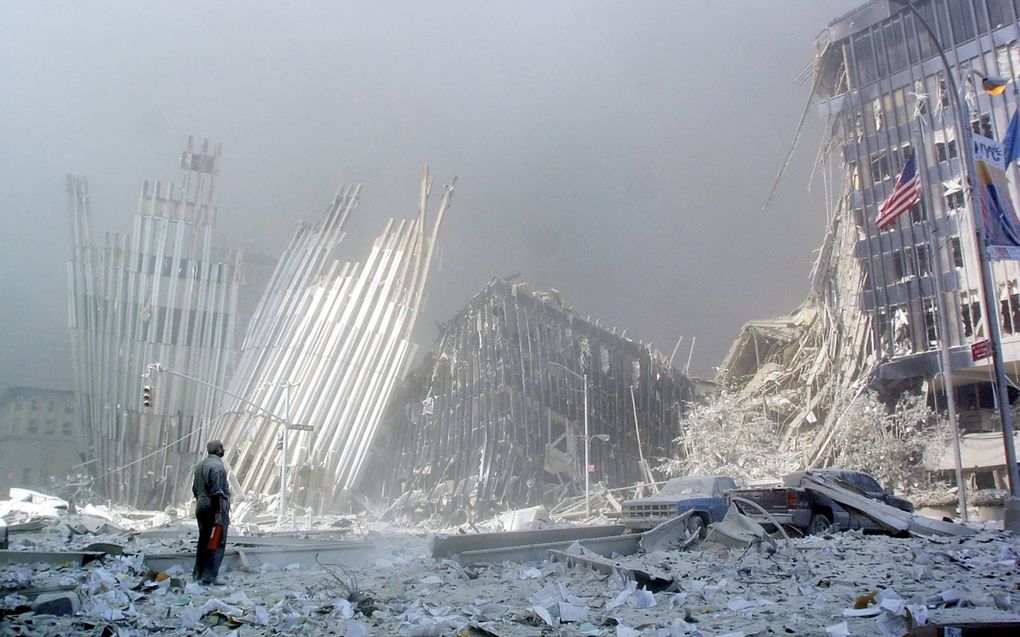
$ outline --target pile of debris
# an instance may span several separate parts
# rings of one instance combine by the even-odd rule
[[[687,406],[694,398],[695,384],[672,365],[672,358],[647,343],[628,338],[625,331],[609,329],[565,303],[558,290],[536,291],[527,283],[493,279],[443,326],[432,352],[409,374],[389,408],[385,460],[377,464],[394,469],[379,476],[383,498],[398,501],[396,509],[420,518],[441,518],[446,525],[480,521],[501,510],[538,504],[552,505],[583,492],[586,476],[614,487],[653,480],[648,459],[672,456],[674,438]]]
[[[900,635],[923,623],[967,622],[1020,622],[1016,583],[1020,537],[985,529],[966,536],[893,538],[852,532],[775,542],[738,518],[712,527],[704,543],[688,536],[682,516],[646,533],[628,533],[620,526],[570,526],[504,533],[455,533],[431,539],[424,533],[374,526],[368,532],[372,542],[339,542],[314,531],[236,537],[230,544],[221,586],[204,587],[189,581],[188,549],[195,536],[181,525],[134,533],[109,530],[70,536],[52,527],[17,538],[0,568],[0,633],[16,635],[60,634],[129,635],[240,631],[238,635],[468,635],[510,637],[540,634],[681,637],[785,634]],[[86,540],[106,545],[76,552]]]

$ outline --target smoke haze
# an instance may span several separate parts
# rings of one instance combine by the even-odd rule
[[[831,20],[858,5],[858,0],[779,0],[773,2],[257,3],[7,2],[0,9],[0,117],[0,260],[1,387],[13,384],[70,387],[65,265],[70,245],[62,175],[71,171],[89,176],[96,240],[106,231],[128,232],[142,179],[177,179],[176,162],[188,134],[223,142],[217,197],[221,243],[278,255],[299,220],[319,217],[339,184],[364,182],[362,202],[344,244],[345,259],[362,260],[387,217],[414,214],[419,166],[429,163],[439,186],[455,173],[461,178],[439,242],[439,257],[415,338],[426,348],[436,335],[435,322],[445,320],[492,277],[519,273],[538,288],[557,288],[576,309],[669,352],[683,335],[682,357],[697,336],[691,373],[710,376],[744,321],[785,313],[801,302],[826,217],[821,175],[806,189],[822,126],[813,113],[793,164],[768,215],[759,212],[787,149],[810,87],[793,80],[812,61],[814,38]]]

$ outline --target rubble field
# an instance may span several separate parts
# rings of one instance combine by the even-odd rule
[[[11,551],[70,552],[99,547],[107,555],[84,564],[0,563],[0,634],[7,635],[390,635],[612,635],[616,636],[903,635],[916,623],[955,621],[1020,621],[1020,537],[988,528],[966,537],[892,537],[851,532],[791,539],[747,548],[727,548],[708,539],[689,548],[611,558],[618,569],[610,574],[559,561],[463,566],[454,559],[432,558],[432,532],[357,521],[345,528],[254,535],[266,542],[357,540],[371,549],[339,563],[296,562],[286,566],[239,567],[221,572],[222,585],[204,587],[191,582],[188,562],[156,573],[146,565],[146,556],[193,551],[194,536],[186,519],[168,527],[165,513],[127,517],[93,506],[90,513],[38,518],[40,504],[31,504],[31,513],[4,511],[13,531],[29,516],[39,529],[10,533]],[[661,584],[648,591],[624,574],[639,570]],[[576,543],[564,552],[583,558],[586,550]],[[151,522],[165,524],[156,530],[138,531]]]

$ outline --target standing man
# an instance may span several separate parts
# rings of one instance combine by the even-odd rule
[[[229,501],[230,495],[226,469],[222,460],[224,448],[220,441],[212,440],[207,443],[208,456],[197,464],[194,472],[193,493],[196,499],[196,515],[199,531],[193,579],[207,585],[218,585],[217,576],[224,552],[229,522]]]

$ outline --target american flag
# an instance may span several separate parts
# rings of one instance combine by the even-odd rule
[[[879,229],[884,229],[905,212],[920,201],[921,193],[921,183],[917,169],[915,152],[912,148],[892,192],[885,202],[880,207],[876,222]]]

